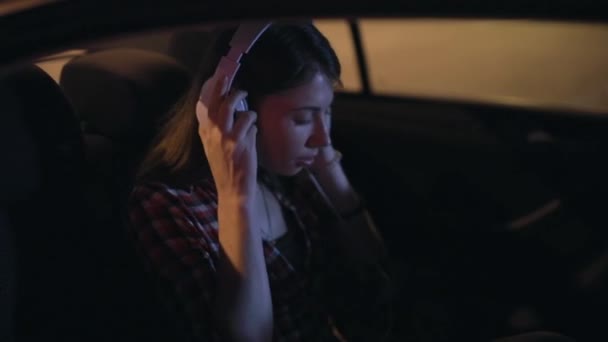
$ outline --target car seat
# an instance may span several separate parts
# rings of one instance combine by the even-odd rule
[[[36,66],[23,66],[8,71],[0,80],[0,94],[4,108],[1,127],[2,188],[1,203],[2,223],[2,242],[7,248],[2,250],[2,325],[2,340],[32,341],[49,340],[63,341],[92,339],[90,333],[96,330],[98,321],[90,313],[97,311],[95,283],[96,252],[91,243],[95,238],[96,231],[90,223],[84,205],[83,181],[84,155],[80,129],[68,102],[55,82]]]
[[[212,43],[212,32],[205,30],[182,30],[176,32],[171,35],[167,49],[168,55],[174,58],[190,70],[193,75],[198,70],[211,41]]]
[[[145,338],[156,340],[162,337],[174,338],[179,334],[171,323],[171,319],[156,301],[152,279],[144,273],[144,268],[135,253],[135,249],[128,236],[126,204],[139,163],[157,132],[161,119],[185,92],[190,83],[190,75],[187,69],[171,58],[155,52],[131,49],[110,49],[76,58],[66,65],[61,73],[60,85],[73,104],[82,126],[89,170],[88,191],[93,198],[91,207],[99,220],[108,224],[113,230],[107,237],[106,243],[116,248],[110,265],[121,265],[120,269],[108,269],[109,277],[124,280],[124,285],[114,282],[113,286],[123,286],[123,303],[129,303],[127,310],[121,313],[126,325],[121,328],[134,333],[144,331],[152,322],[159,327],[169,327],[163,331],[157,331]],[[138,297],[131,296],[135,292],[140,292]]]

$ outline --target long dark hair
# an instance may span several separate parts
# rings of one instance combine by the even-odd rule
[[[255,111],[260,100],[265,96],[298,86],[311,80],[316,73],[320,72],[335,84],[340,84],[340,63],[332,47],[326,38],[312,23],[273,23],[262,35],[244,58],[233,83],[234,87],[247,91],[249,108]],[[228,44],[236,29],[232,27],[214,32],[214,38],[189,91],[178,103],[167,117],[160,132],[148,154],[144,159],[137,176],[138,181],[151,180],[162,180],[188,184],[204,176],[207,169],[206,159],[198,134],[198,125],[195,115],[195,108],[201,86],[213,74],[220,59],[228,50]]]

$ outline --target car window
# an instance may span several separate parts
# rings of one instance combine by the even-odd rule
[[[364,52],[367,60],[371,92],[384,95],[436,97],[520,105],[545,106],[604,112],[608,112],[608,25],[587,23],[566,23],[522,20],[424,19],[366,19],[359,22]]]
[[[343,85],[343,91],[350,92],[360,92],[362,88],[360,73],[358,63],[356,56],[354,43],[348,22],[345,20],[335,20],[323,19],[314,21],[314,25],[328,38],[337,54],[341,64],[342,70],[341,78]]]
[[[582,111],[608,113],[608,24],[522,20],[468,19],[406,19],[360,19],[356,21],[360,34],[365,64],[363,69],[357,57],[351,26],[346,19],[318,19],[313,22],[330,41],[341,61],[343,91],[357,93],[364,89],[361,73],[361,69],[367,70],[370,92],[375,95],[420,97],[484,102],[519,106],[570,109]],[[171,32],[164,32],[113,40],[97,47],[133,47],[165,52]],[[42,59],[38,64],[56,79],[63,64],[74,54],[70,51],[67,59],[61,54]]]

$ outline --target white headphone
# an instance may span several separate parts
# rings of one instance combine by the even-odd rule
[[[234,79],[240,66],[240,61],[244,54],[248,53],[250,49],[263,33],[272,24],[269,22],[248,22],[240,24],[229,44],[230,48],[227,54],[221,57],[220,61],[212,77],[205,81],[200,91],[199,101],[208,108],[209,101],[212,94],[213,86],[217,80],[227,77],[227,81],[228,85],[225,89],[230,89]],[[236,105],[236,111],[244,111],[248,110],[247,101],[243,100]],[[196,105],[197,117],[202,106]]]

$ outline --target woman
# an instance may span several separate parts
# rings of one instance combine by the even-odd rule
[[[312,24],[273,24],[256,43],[244,59],[234,81],[234,89],[227,89],[226,79],[215,80],[211,98],[195,116],[201,85],[212,76],[220,57],[225,53],[234,30],[223,30],[214,44],[197,81],[178,109],[172,114],[142,166],[130,200],[130,217],[137,246],[152,272],[156,275],[167,300],[193,339],[204,341],[379,341],[385,337],[402,340],[390,333],[391,284],[383,270],[386,257],[382,240],[356,191],[352,187],[340,164],[341,154],[333,148],[330,137],[331,107],[335,87],[339,86],[340,64],[327,39]],[[538,333],[518,336],[499,341],[571,341],[553,333]],[[438,340],[436,336],[409,336],[407,314],[399,325],[409,340]],[[238,102],[246,98],[251,110],[235,112]],[[454,340],[444,335],[441,340]]]
[[[192,91],[169,120],[143,164],[130,201],[130,217],[140,252],[159,279],[174,308],[183,314],[187,327],[200,340],[261,341],[317,341],[342,339],[344,334],[363,339],[372,334],[377,340],[384,317],[373,306],[380,302],[378,295],[369,296],[371,287],[377,295],[385,278],[379,265],[384,259],[384,247],[360,199],[340,165],[341,154],[333,148],[330,137],[331,107],[335,87],[339,85],[340,64],[327,39],[311,24],[272,24],[243,59],[231,89],[227,89],[227,80],[217,80],[208,104],[197,118],[194,111],[202,83],[210,78],[234,30],[226,30],[219,35]],[[235,113],[236,104],[245,97],[251,110]]]

